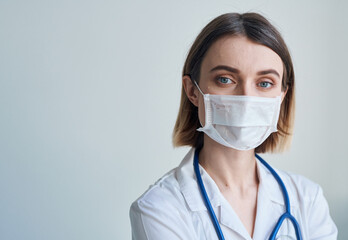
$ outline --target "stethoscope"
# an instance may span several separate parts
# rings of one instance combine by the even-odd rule
[[[286,207],[285,213],[280,217],[269,238],[269,240],[274,240],[283,222],[286,218],[290,219],[295,229],[296,236],[297,240],[302,240],[302,237],[299,225],[295,218],[291,215],[290,208],[290,202],[288,194],[285,186],[283,182],[279,176],[271,166],[257,154],[255,155],[260,161],[272,174],[277,181],[282,191]],[[194,157],[194,169],[197,179],[198,185],[200,189],[203,198],[211,218],[217,234],[220,240],[225,240],[221,229],[207,194],[203,183],[199,169],[199,153],[200,149],[196,149]]]

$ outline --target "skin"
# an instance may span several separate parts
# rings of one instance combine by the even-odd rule
[[[283,64],[281,58],[272,50],[265,46],[255,43],[243,36],[225,36],[216,41],[208,50],[202,62],[200,73],[199,86],[204,94],[229,95],[243,95],[265,97],[274,97],[282,95],[282,100],[287,92],[282,92],[281,85],[283,73]],[[222,194],[230,204],[251,236],[253,235],[257,209],[257,200],[259,181],[257,172],[256,161],[254,155],[255,149],[242,151],[226,147],[216,142],[204,134],[204,145],[200,153],[199,160],[200,164],[214,180]],[[198,109],[199,119],[203,126],[205,122],[204,102],[203,97],[197,88],[192,82],[189,76],[183,76],[183,85],[189,99]]]

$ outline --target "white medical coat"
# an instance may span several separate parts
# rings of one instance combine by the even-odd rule
[[[130,216],[133,240],[163,240],[190,239],[209,240],[218,239],[216,232],[199,190],[193,166],[194,149],[191,149],[178,167],[167,173],[153,185],[139,198],[131,205]],[[273,176],[263,164],[257,160],[257,171],[260,180],[257,201],[257,210],[254,231],[252,239],[234,210],[221,193],[213,180],[200,165],[200,170],[206,190],[226,240],[232,239],[237,240],[247,239],[264,240],[268,238],[281,215],[285,212],[285,205],[281,189]],[[291,213],[299,223],[304,240],[337,240],[337,229],[329,213],[329,209],[320,186],[304,177],[275,169],[282,179],[287,189],[291,204]],[[296,239],[295,231],[290,221],[285,219],[277,235],[277,239],[282,239],[282,236],[292,236],[285,239]]]

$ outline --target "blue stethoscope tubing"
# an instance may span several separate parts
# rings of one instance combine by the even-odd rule
[[[290,200],[285,186],[283,182],[279,176],[276,172],[266,161],[262,159],[259,155],[255,154],[255,155],[260,161],[272,174],[277,181],[282,191],[286,207],[285,213],[280,217],[269,238],[269,240],[274,240],[283,222],[286,218],[290,219],[294,227],[296,235],[297,240],[302,240],[302,237],[299,224],[296,220],[292,215],[290,210]],[[215,229],[218,236],[219,240],[225,240],[221,229],[211,204],[203,183],[199,169],[199,153],[200,149],[196,149],[195,152],[193,166],[194,164],[194,169],[196,176],[198,185],[202,195],[205,204],[207,208],[213,223]]]

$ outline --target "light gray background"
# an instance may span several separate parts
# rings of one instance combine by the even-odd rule
[[[179,105],[181,85],[181,70],[189,47],[200,30],[214,17],[227,12],[257,11],[269,18],[282,33],[292,54],[296,72],[297,112],[294,140],[291,151],[280,155],[265,156],[274,166],[304,175],[321,184],[330,206],[332,216],[338,226],[340,239],[348,239],[347,223],[348,207],[347,140],[348,126],[347,98],[348,8],[347,1],[281,1],[277,0],[259,1],[232,0],[220,1],[81,1],[62,0],[52,1],[33,1],[0,0],[0,239],[131,239],[128,213],[130,204],[163,174],[179,164],[188,148],[172,149],[171,136]]]

